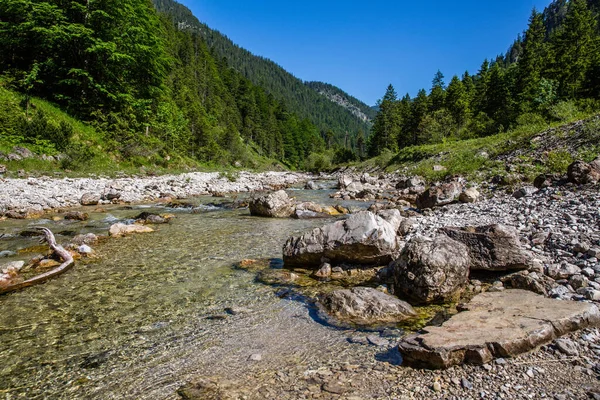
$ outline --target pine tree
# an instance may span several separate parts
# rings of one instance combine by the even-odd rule
[[[553,72],[560,82],[559,95],[573,99],[585,91],[584,82],[594,60],[597,50],[596,21],[585,0],[570,0],[568,7],[568,11],[562,24],[556,31],[553,40],[554,53],[556,57]]]
[[[409,130],[412,134],[412,145],[420,144],[419,141],[419,127],[422,121],[429,112],[430,106],[429,99],[425,90],[426,89],[421,89],[413,100],[412,104],[410,117],[409,121]]]
[[[443,108],[445,100],[445,87],[444,76],[441,71],[438,70],[434,76],[432,82],[432,86],[429,97],[430,99],[430,111],[434,112]]]
[[[517,90],[522,109],[526,111],[531,108],[533,100],[537,97],[542,74],[546,67],[546,58],[547,54],[545,41],[546,31],[542,14],[538,12],[534,8],[531,15],[523,44],[523,53],[518,64]]]
[[[397,151],[397,141],[400,125],[399,117],[397,109],[397,95],[394,88],[390,83],[384,96],[379,102],[379,112],[375,119],[370,138],[369,153],[372,157],[381,153],[384,149],[388,149],[392,151]]]
[[[463,82],[455,75],[452,79],[447,89],[446,98],[446,107],[454,119],[457,125],[461,127],[466,123],[470,111],[469,108],[469,96]]]

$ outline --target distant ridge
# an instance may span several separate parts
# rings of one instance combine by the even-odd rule
[[[255,55],[237,45],[224,35],[199,21],[187,7],[173,0],[152,0],[158,12],[169,14],[178,25],[179,29],[190,29],[199,32],[217,55],[226,59],[230,66],[234,68],[255,84],[261,86],[274,96],[285,104],[289,111],[293,112],[303,118],[309,119],[323,133],[329,130],[333,131],[338,143],[341,143],[348,133],[353,139],[359,131],[368,132],[371,126],[370,121],[374,115],[365,104],[353,98],[334,86],[318,83],[319,87],[328,89],[314,90],[315,83],[305,83],[269,59]]]

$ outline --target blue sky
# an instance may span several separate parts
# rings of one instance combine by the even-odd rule
[[[256,54],[273,60],[300,79],[321,81],[333,84],[371,105],[382,97],[388,84],[392,83],[400,95],[408,92],[412,97],[421,88],[429,89],[434,73],[439,69],[443,72],[448,83],[454,74],[460,75],[466,70],[475,73],[483,60],[505,52],[518,34],[525,29],[533,6],[542,11],[551,0],[457,1],[402,1],[374,0],[370,1],[310,0],[296,1],[250,0],[180,0],[203,22],[226,35],[236,43]]]

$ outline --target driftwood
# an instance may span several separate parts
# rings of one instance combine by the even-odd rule
[[[71,254],[55,241],[56,240],[52,232],[46,228],[39,228],[45,234],[45,240],[53,251],[60,256],[63,261],[63,263],[56,268],[47,272],[34,277],[22,282],[16,283],[0,289],[0,294],[11,292],[35,285],[46,282],[46,281],[63,273],[69,269],[74,265],[74,260]]]

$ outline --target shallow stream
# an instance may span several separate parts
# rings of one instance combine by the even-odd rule
[[[329,327],[314,320],[307,305],[302,302],[277,297],[275,288],[255,282],[255,274],[233,267],[244,258],[280,258],[283,244],[288,237],[324,224],[329,220],[268,219],[251,217],[246,209],[232,210],[204,207],[197,213],[154,205],[129,207],[111,206],[100,212],[89,210],[90,221],[70,223],[48,220],[0,221],[0,250],[15,251],[36,245],[38,239],[17,236],[26,228],[42,224],[56,232],[105,234],[114,221],[131,219],[142,211],[173,212],[177,216],[169,225],[158,225],[154,233],[107,240],[93,246],[98,258],[90,261],[79,261],[73,269],[48,283],[0,297],[0,398],[25,398],[172,399],[179,385],[197,376],[214,376],[242,379],[248,375],[294,367],[317,367],[321,364],[375,358],[371,347],[347,343],[350,332]],[[314,191],[292,190],[291,195],[303,200],[312,200],[322,204],[334,204],[327,190]],[[226,307],[246,308],[245,312],[224,317]],[[35,253],[21,253],[0,262],[31,258]],[[191,200],[197,205],[214,202],[216,198],[199,198]],[[260,353],[261,361],[250,361],[249,356]],[[59,242],[68,243],[67,236],[57,235]],[[363,202],[346,206],[365,207]]]

